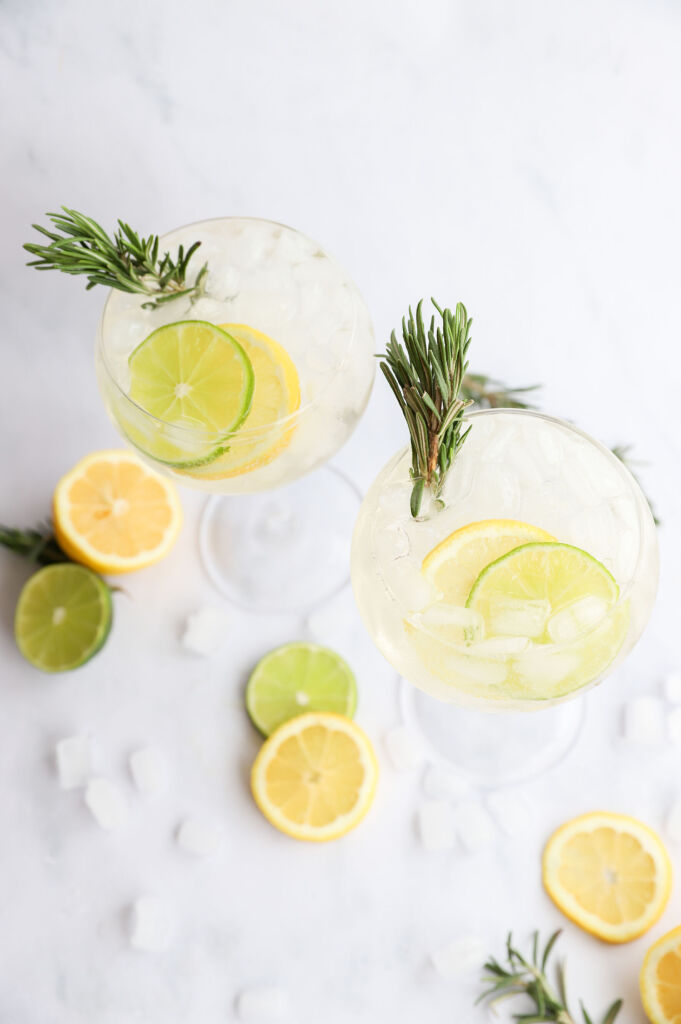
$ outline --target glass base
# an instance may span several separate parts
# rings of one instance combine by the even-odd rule
[[[438,701],[402,679],[400,693],[400,705],[405,724],[419,736],[431,761],[442,764],[474,784],[482,787],[495,788],[518,783],[536,777],[562,760],[573,746],[580,732],[584,718],[584,697],[538,711],[526,712],[484,712]]]
[[[348,582],[351,535],[362,497],[351,481],[338,470],[327,466],[282,488],[250,494],[211,497],[201,519],[199,541],[202,560],[211,581],[221,594],[242,607],[258,611],[302,611],[333,596]]]

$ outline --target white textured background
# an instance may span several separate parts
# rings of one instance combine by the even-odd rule
[[[412,832],[419,780],[385,771],[376,808],[362,828],[342,843],[319,849],[295,845],[271,831],[252,806],[244,779],[257,744],[241,710],[240,686],[256,656],[299,631],[299,622],[234,615],[234,636],[219,658],[205,664],[180,653],[176,635],[185,613],[214,599],[199,569],[194,542],[198,499],[186,494],[187,528],[172,559],[128,583],[129,596],[117,597],[117,629],[103,654],[69,678],[45,679],[20,661],[11,637],[12,612],[25,567],[3,555],[0,638],[0,1024],[218,1024],[233,1020],[233,998],[244,984],[278,980],[289,987],[299,1024],[475,1021],[469,981],[443,983],[428,964],[428,951],[471,930],[498,947],[506,929],[550,928],[560,920],[540,890],[537,855],[549,830],[568,815],[600,805],[641,814],[658,828],[681,772],[679,747],[631,753],[616,741],[622,702],[630,694],[656,690],[660,673],[678,662],[679,472],[681,157],[681,7],[673,0],[343,2],[116,2],[5,0],[0,4],[1,303],[3,364],[1,520],[28,524],[46,514],[54,480],[87,450],[117,443],[96,392],[91,351],[102,293],[85,294],[80,281],[28,272],[20,247],[33,221],[65,202],[109,224],[119,215],[146,233],[221,214],[251,214],[288,222],[317,239],[351,271],[372,310],[381,346],[409,302],[431,293],[447,304],[462,298],[475,318],[473,367],[517,384],[542,382],[542,408],[572,418],[606,442],[634,442],[661,518],[662,584],[652,626],[622,671],[590,697],[588,725],[572,757],[526,790],[536,809],[528,835],[474,857],[423,854]],[[124,835],[98,834],[76,795],[59,793],[48,760],[54,739],[84,727],[99,737],[106,770],[125,784],[124,757],[137,741],[157,741],[173,758],[175,782],[171,794],[148,811],[130,795],[135,814]],[[628,999],[621,1024],[640,1024],[635,978],[648,940],[609,950],[567,928],[573,988],[598,1007],[619,993]],[[365,488],[402,439],[402,426],[380,381],[365,418],[337,461]],[[123,914],[131,899],[148,890],[174,899],[181,923],[176,945],[162,957],[144,957],[126,949]],[[360,720],[376,740],[397,719],[392,676],[357,628],[348,642],[360,682]],[[192,806],[223,817],[230,832],[226,852],[215,864],[186,864],[169,842],[176,821]],[[681,922],[680,887],[654,935]]]

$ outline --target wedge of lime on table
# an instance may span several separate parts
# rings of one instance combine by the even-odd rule
[[[66,563],[46,566],[34,574],[26,583],[20,595],[15,614],[15,638],[22,655],[37,668],[52,673],[74,669],[86,663],[101,649],[110,631],[112,622],[112,605],[110,588],[93,572],[81,565]]]
[[[252,722],[261,733],[268,736],[279,726],[290,719],[305,712],[334,712],[351,718],[356,710],[357,690],[354,674],[343,658],[331,649],[318,645],[300,642],[288,644],[275,649],[261,659],[251,675],[246,688],[246,707]]]
[[[157,461],[179,468],[190,468],[210,463],[226,451],[228,439],[247,417],[252,404],[255,382],[252,364],[240,343],[224,330],[206,321],[190,320],[165,325],[152,332],[129,356],[131,409],[120,403],[115,409],[120,423],[132,443]]]

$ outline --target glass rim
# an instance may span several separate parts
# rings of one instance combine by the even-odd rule
[[[616,456],[612,450],[588,433],[569,421],[537,410],[498,407],[500,408],[476,410],[464,414],[464,421],[497,416],[505,416],[536,419],[551,423],[585,440],[614,466],[626,485],[636,512],[638,545],[633,567],[629,577],[622,586],[616,578],[619,594],[614,609],[623,601],[627,600],[640,571],[644,553],[645,520],[649,519],[650,523],[654,524],[650,507],[640,485],[624,462]],[[393,469],[411,451],[408,444],[393,455],[379,472],[379,475],[389,468]],[[384,585],[400,608],[407,616],[412,613],[404,609],[404,604],[393,592],[384,579]],[[583,639],[591,630],[586,630],[577,637],[575,642]]]
[[[154,415],[133,399],[125,390],[114,373],[108,359],[104,336],[104,324],[109,304],[119,291],[113,288],[108,291],[98,323],[96,351],[109,382],[116,390],[120,399],[139,416],[179,438],[191,439],[195,442],[218,445],[229,441],[231,447],[266,439],[274,430],[283,432],[294,428],[307,413],[318,407],[325,397],[325,392],[350,358],[357,338],[358,313],[358,302],[363,301],[354,283],[335,258],[313,238],[285,223],[265,218],[237,215],[208,218],[178,226],[158,237],[162,245],[165,238],[178,232],[203,225],[229,221],[262,224],[280,228],[306,239],[314,244],[327,260],[346,276],[350,285],[353,319],[349,342],[341,360],[330,375],[324,387],[312,398],[289,413],[261,427],[249,428],[244,424],[230,433],[208,431],[203,428],[177,424]]]

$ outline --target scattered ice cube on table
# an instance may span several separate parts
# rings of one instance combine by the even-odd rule
[[[223,844],[224,833],[220,826],[211,821],[195,818],[187,818],[180,825],[177,834],[177,842],[181,849],[198,858],[206,858],[216,855],[220,850]]]
[[[495,838],[495,824],[482,803],[478,801],[471,800],[458,804],[455,811],[456,830],[459,840],[468,853],[475,853],[491,845]]]
[[[398,726],[385,735],[384,741],[387,752],[393,767],[398,771],[405,771],[412,770],[419,766],[423,759],[423,749],[414,734],[405,726]]]
[[[445,800],[430,799],[423,802],[419,808],[417,814],[418,832],[425,850],[429,852],[442,852],[452,850],[456,841],[456,835],[454,815],[451,805]]]
[[[426,796],[433,799],[444,799],[452,801],[458,801],[470,793],[471,786],[469,781],[444,767],[436,764],[428,766],[423,779],[423,790]]]
[[[512,790],[502,789],[489,794],[486,800],[486,805],[501,830],[510,838],[515,838],[525,833],[531,821],[531,810],[529,802],[523,793]]]
[[[665,737],[665,719],[663,702],[655,696],[641,696],[631,700],[624,706],[623,723],[623,731],[625,740],[635,745],[657,745],[663,742]]]
[[[663,691],[666,699],[672,703],[681,704],[681,670],[673,670],[666,674],[663,681]]]
[[[128,817],[128,805],[120,790],[115,784],[104,778],[93,778],[87,785],[85,792],[85,802],[99,826],[106,831],[116,831],[126,824]]]
[[[413,617],[415,624],[427,630],[435,630],[446,634],[452,642],[462,643],[481,639],[484,633],[484,620],[480,612],[458,605],[450,604],[446,602],[438,601]]]
[[[549,617],[546,628],[551,640],[555,643],[570,643],[599,624],[607,614],[609,607],[608,602],[594,595],[590,595],[573,602]]]
[[[238,1020],[246,1024],[276,1024],[289,1018],[290,1008],[289,996],[285,989],[275,986],[261,986],[243,990],[237,997],[236,1007]]]
[[[667,722],[668,736],[672,743],[677,744],[681,744],[681,707],[675,707],[668,715]]]
[[[665,821],[665,828],[668,835],[672,842],[681,846],[681,795],[677,795],[669,808]]]
[[[208,656],[217,652],[224,642],[229,631],[231,623],[227,612],[222,608],[211,606],[207,606],[196,611],[188,616],[182,636],[181,643],[185,650],[204,656]]]
[[[132,752],[129,758],[129,768],[136,787],[143,796],[153,796],[158,794],[166,788],[168,780],[168,768],[166,759],[160,751],[153,747],[145,747]]]
[[[518,656],[514,662],[516,672],[526,686],[539,692],[548,692],[577,670],[580,663],[580,656],[576,651],[561,649],[555,645],[548,644],[544,645],[536,645]]]
[[[536,638],[544,633],[551,610],[550,602],[543,600],[522,600],[511,598],[497,597],[490,603],[488,627],[491,634],[495,635]]]
[[[485,960],[485,946],[481,938],[471,935],[458,938],[431,953],[431,959],[438,974],[445,980],[451,980],[475,970],[480,970]]]
[[[469,645],[467,652],[476,657],[487,658],[503,658],[521,653],[529,649],[531,642],[529,638],[522,636],[496,636],[477,641]]]
[[[132,909],[130,934],[129,938],[131,946],[138,950],[148,952],[162,952],[167,949],[171,942],[175,931],[175,924],[173,912],[167,902],[157,897],[143,896],[136,901]]]
[[[55,758],[60,787],[66,790],[85,786],[93,771],[94,756],[92,742],[87,736],[77,735],[60,740],[55,746]]]

